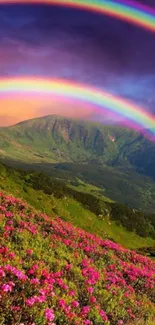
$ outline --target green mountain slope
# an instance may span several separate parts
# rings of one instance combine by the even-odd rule
[[[134,208],[143,210],[147,212],[155,212],[155,184],[154,180],[150,177],[137,173],[133,168],[113,167],[104,165],[88,164],[64,163],[28,163],[17,160],[7,159],[3,159],[4,162],[11,166],[22,169],[32,171],[41,171],[52,177],[56,179],[62,180],[71,185],[78,187],[79,185],[79,179],[87,184],[89,184],[88,187],[93,186],[97,187],[98,194],[100,193],[113,200],[127,205]],[[86,186],[84,190],[86,192]]]
[[[131,248],[147,247],[155,245],[155,220],[154,215],[146,216],[144,214],[113,202],[105,197],[101,195],[96,194],[97,189],[80,182],[78,186],[83,187],[77,189],[66,186],[66,184],[39,173],[24,172],[10,168],[0,163],[0,190],[6,191],[27,200],[31,205],[53,217],[58,215],[63,219],[72,223],[77,226],[79,226],[85,230],[99,235],[103,238],[111,238],[125,246]],[[83,193],[83,189],[84,185],[87,189],[85,188]]]
[[[104,126],[97,123],[86,122],[55,116],[46,116],[46,117],[29,120],[10,127],[0,128],[0,160],[21,168],[23,166],[28,169],[41,170],[53,176],[75,182],[77,177],[84,181],[100,188],[109,198],[128,205],[135,208],[140,208],[149,211],[154,211],[155,207],[155,171],[154,167],[155,153],[155,143],[150,141],[138,133],[134,131],[127,129],[109,126]]]
[[[113,165],[121,160],[124,155],[125,149],[130,147],[131,145],[135,148],[143,141],[143,137],[131,130],[115,127],[105,126],[95,123],[86,122],[54,116],[48,116],[39,118],[23,122],[11,127],[4,128],[0,128],[0,139],[1,155],[7,157],[24,160],[40,162],[77,162],[75,163],[94,162],[104,164]],[[126,156],[122,159],[126,160]],[[130,162],[126,161],[127,165]]]

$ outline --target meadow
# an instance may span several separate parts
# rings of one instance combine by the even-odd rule
[[[140,255],[113,242],[89,233],[64,221],[59,217],[52,218],[46,214],[38,211],[31,207],[26,202],[1,192],[0,197],[0,234],[1,240],[0,257],[1,261],[0,274],[0,289],[1,293],[0,312],[0,323],[5,325],[9,324],[46,325],[117,325],[155,325],[155,261]]]

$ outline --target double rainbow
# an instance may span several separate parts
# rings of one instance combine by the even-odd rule
[[[5,79],[0,79],[0,99],[6,96],[15,95],[13,96],[30,95],[35,95],[50,96],[51,100],[56,97],[59,98],[72,100],[75,102],[79,101],[83,103],[89,104],[98,110],[102,113],[106,111],[116,114],[125,120],[129,121],[129,124],[133,125],[133,128],[137,128],[143,130],[149,129],[151,130],[155,128],[155,120],[153,116],[145,111],[141,107],[134,104],[134,103],[113,95],[103,90],[97,89],[97,88],[81,84],[71,82],[67,82],[63,80],[44,79],[34,78],[9,78]]]
[[[125,21],[129,23],[133,24],[150,31],[155,33],[155,10],[154,10],[147,6],[138,4],[137,2],[128,0],[129,1],[113,0],[0,0],[0,4],[46,4],[50,5],[63,6],[90,11],[101,14],[113,17],[117,19]]]

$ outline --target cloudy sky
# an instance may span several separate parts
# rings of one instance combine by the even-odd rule
[[[60,7],[32,5],[0,5],[0,78],[11,76],[32,76],[68,79],[89,84],[105,89],[110,92],[131,100],[145,107],[145,109],[155,114],[155,34],[145,30],[117,20],[112,18],[90,13],[83,11]],[[36,100],[33,104],[30,98],[25,98],[23,103],[22,98],[0,98],[0,125],[4,125],[17,122],[19,120],[49,113],[61,113],[60,104],[53,103],[53,110],[48,108],[42,97],[40,106]],[[148,0],[147,4],[155,7],[155,1]],[[63,112],[67,111],[65,102],[65,108]]]

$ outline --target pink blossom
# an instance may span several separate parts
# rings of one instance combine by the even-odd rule
[[[21,309],[21,307],[19,306],[11,306],[11,310],[16,311],[20,311]]]
[[[92,287],[88,287],[87,290],[91,295],[94,291],[94,288]]]
[[[12,290],[12,285],[8,284],[2,284],[1,288],[3,292],[11,292]]]
[[[64,300],[62,299],[58,301],[58,303],[59,307],[64,308],[66,307],[66,304]]]
[[[51,322],[52,321],[53,321],[55,317],[53,309],[49,308],[46,308],[45,312],[45,316],[46,320]]]
[[[38,278],[34,278],[30,280],[30,283],[36,285],[40,284],[40,282]]]
[[[3,269],[3,268],[0,267],[0,277],[5,277],[5,273]]]
[[[96,297],[92,296],[90,298],[90,302],[93,303],[97,302],[96,301]]]
[[[105,310],[100,310],[100,314],[102,318],[104,321],[108,321],[108,318],[105,312],[103,311]]]
[[[75,295],[75,291],[74,290],[70,290],[72,291],[69,291],[68,295],[70,296],[74,296]]]
[[[84,314],[88,314],[90,311],[90,307],[88,306],[84,306],[81,311],[83,315]]]
[[[84,320],[84,324],[87,325],[91,325],[92,324],[90,320]]]
[[[26,301],[26,305],[30,306],[30,307],[34,305],[36,301],[34,297],[30,297],[32,298],[28,298]]]
[[[79,307],[79,302],[77,301],[73,301],[72,304],[73,307],[75,308]]]
[[[33,250],[31,249],[27,249],[26,251],[27,255],[32,255],[33,254]]]
[[[72,264],[68,264],[65,266],[66,270],[69,270],[73,267]]]

